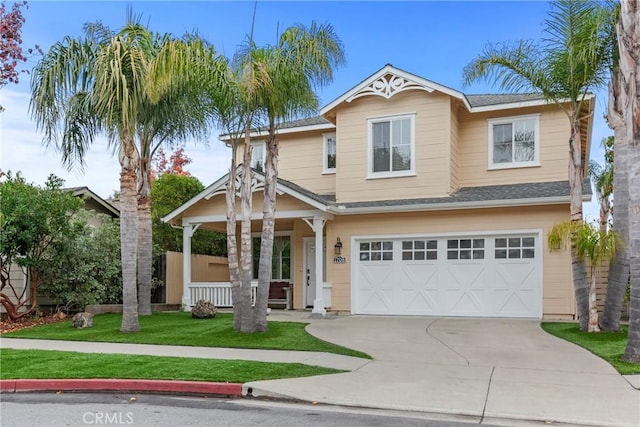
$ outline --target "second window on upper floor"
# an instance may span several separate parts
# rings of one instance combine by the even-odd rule
[[[369,156],[369,177],[378,177],[412,175],[415,169],[414,163],[415,151],[415,114],[371,119],[368,120]]]
[[[524,116],[496,119],[489,120],[489,169],[510,168],[514,167],[539,166],[539,115]]]
[[[265,141],[258,141],[256,142],[251,142],[252,152],[251,167],[261,172],[264,172],[265,166],[266,151],[265,146]]]
[[[335,173],[336,168],[337,154],[336,137],[335,133],[327,133],[323,135],[323,173]]]

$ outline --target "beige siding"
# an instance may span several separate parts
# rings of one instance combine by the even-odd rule
[[[536,182],[567,180],[569,124],[565,115],[557,108],[550,106],[543,108],[539,107],[486,113],[469,113],[461,110],[459,117],[459,183],[461,187]],[[508,117],[540,113],[540,166],[534,167],[494,170],[488,170],[488,120],[503,117]]]
[[[549,253],[546,247],[546,238],[548,231],[555,223],[567,218],[568,206],[559,206],[492,209],[479,209],[472,211],[457,211],[413,213],[363,216],[359,215],[338,217],[327,223],[327,242],[335,242],[338,236],[343,243],[343,252],[347,257],[347,264],[333,264],[329,259],[326,280],[333,283],[332,307],[337,310],[350,311],[351,273],[351,236],[372,235],[424,234],[458,232],[485,232],[542,228],[544,232],[543,245],[544,284],[543,289],[543,312],[545,317],[552,318],[571,316],[575,313],[573,291],[571,280],[570,258],[568,253]]]
[[[323,174],[323,133],[335,133],[330,129],[279,135],[279,147],[278,176],[283,179],[292,181],[310,191],[320,194],[335,194],[336,174]],[[237,164],[242,163],[242,151],[245,144],[240,144],[237,157]],[[256,141],[263,141],[265,136],[253,138]]]
[[[458,135],[459,133],[459,123],[458,116],[459,112],[457,111],[456,104],[452,103],[450,117],[451,117],[450,136],[450,191],[453,192],[458,189],[459,185],[459,139]]]
[[[229,282],[229,277],[228,265],[226,257],[221,257],[191,254],[191,280],[195,282]],[[182,304],[183,278],[183,254],[178,252],[174,252],[168,251],[166,261],[166,304]]]
[[[336,178],[336,174],[323,174],[323,133],[334,133],[330,130],[310,132],[303,134],[286,134],[280,136],[279,176],[284,179],[292,181],[306,189],[319,194],[335,194]]]
[[[428,94],[422,91],[408,91],[396,95],[389,99],[371,96],[361,98],[340,107],[337,111],[337,145],[338,167],[336,178],[336,197],[338,202],[348,202],[393,199],[446,196],[449,192],[449,181],[450,97],[436,92]],[[415,176],[378,179],[367,179],[368,167],[368,134],[367,119],[377,117],[406,114],[415,112]]]
[[[202,199],[183,213],[181,217],[188,217],[207,216],[211,215],[216,216],[226,217],[226,202],[224,194],[219,194],[208,200]],[[309,205],[284,193],[283,195],[277,195],[276,203],[277,211],[283,212],[286,211],[299,211],[313,209]],[[263,193],[261,189],[253,193],[253,213],[262,213],[263,203]],[[236,206],[237,218],[239,222],[241,218],[241,205],[239,200],[237,200]]]

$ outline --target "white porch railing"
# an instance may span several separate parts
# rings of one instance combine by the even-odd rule
[[[194,306],[198,300],[204,299],[210,301],[217,307],[233,307],[231,284],[228,282],[190,282],[188,286],[190,298],[190,306]],[[252,284],[251,288],[252,302],[252,306],[255,302],[257,289],[257,282]]]

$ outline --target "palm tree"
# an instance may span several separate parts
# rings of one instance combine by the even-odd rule
[[[297,25],[287,28],[280,37],[277,45],[258,48],[249,44],[247,49],[240,51],[236,59],[243,68],[250,65],[266,72],[268,76],[267,84],[258,86],[257,96],[261,115],[265,119],[268,132],[266,139],[265,174],[263,214],[263,225],[261,237],[260,258],[258,273],[258,287],[252,325],[253,331],[267,331],[267,305],[272,266],[276,202],[277,167],[279,151],[277,129],[282,122],[317,111],[318,100],[314,90],[332,81],[334,68],[345,62],[342,44],[331,25],[318,25],[313,22],[309,28],[302,25]]]
[[[617,235],[612,231],[607,229],[603,230],[585,222],[565,221],[555,225],[550,231],[548,235],[548,242],[551,251],[558,250],[567,246],[569,242],[576,248],[577,255],[582,259],[588,258],[590,262],[589,312],[587,332],[599,332],[598,315],[596,299],[597,266],[603,261],[611,259],[615,255]]]
[[[545,25],[546,37],[539,46],[529,41],[521,41],[513,45],[488,45],[482,53],[463,70],[466,84],[482,79],[499,84],[502,89],[509,91],[531,91],[540,92],[548,102],[555,104],[566,114],[570,125],[569,152],[570,218],[577,223],[582,221],[582,184],[585,172],[581,142],[581,124],[590,113],[588,101],[591,92],[605,83],[609,71],[611,38],[608,34],[608,22],[611,12],[593,3],[579,0],[559,0],[554,3]],[[586,331],[588,324],[588,288],[585,265],[578,255],[576,246],[572,245],[571,253],[578,317],[581,329]]]
[[[612,210],[611,197],[613,193],[613,137],[611,136],[602,140],[602,145],[605,150],[605,166],[595,161],[590,161],[588,169],[588,174],[592,181],[598,201],[600,205],[599,220],[599,226],[601,231],[607,231],[609,224],[609,218]]]
[[[162,104],[176,95],[182,102],[183,88],[167,84],[169,69],[188,68],[185,64],[178,68],[170,60],[176,41],[156,36],[130,18],[128,24],[115,34],[100,24],[86,25],[85,37],[76,39],[68,37],[55,44],[34,69],[32,80],[31,113],[44,133],[44,144],[54,144],[62,154],[63,163],[70,167],[77,162],[83,165],[84,155],[99,132],[106,133],[110,143],[118,153],[121,169],[120,179],[121,223],[121,251],[123,275],[123,304],[122,333],[139,331],[136,285],[138,232],[137,209],[137,175],[141,161],[148,153],[142,153],[136,143],[136,136],[153,134],[146,132],[157,122],[154,114],[168,118],[169,105]],[[155,53],[164,60],[151,73]],[[161,136],[182,134],[165,132]],[[175,61],[182,59],[176,56]]]
[[[636,2],[622,1],[617,28],[620,58],[619,63],[621,84],[623,89],[620,94],[621,98],[622,114],[626,137],[628,141],[628,154],[627,158],[629,199],[629,255],[631,292],[629,306],[629,325],[627,346],[622,359],[629,362],[640,363],[640,82],[640,58],[637,47],[640,43],[640,5]]]

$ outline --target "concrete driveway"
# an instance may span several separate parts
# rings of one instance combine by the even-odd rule
[[[416,317],[351,316],[313,320],[307,329],[310,333],[324,340],[366,352],[376,359],[352,372],[318,377],[257,382],[244,385],[253,388],[254,395],[274,395],[332,404],[462,415],[487,423],[507,422],[509,426],[516,420],[522,420],[605,426],[639,426],[640,422],[640,392],[634,388],[608,364],[585,350],[549,335],[540,329],[539,322],[527,320],[431,318]]]

